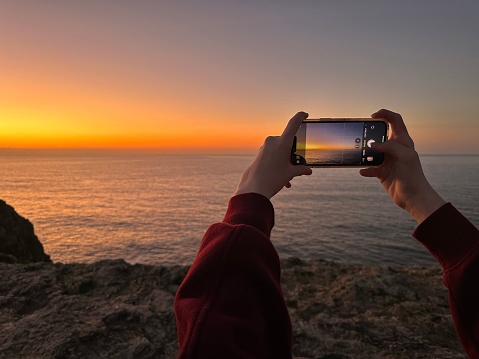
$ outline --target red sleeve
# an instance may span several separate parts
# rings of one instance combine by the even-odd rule
[[[278,255],[270,240],[270,233],[274,224],[274,212],[271,202],[261,195],[250,193],[236,196],[231,199],[224,220],[211,226],[206,232],[196,258],[186,277],[179,288],[175,300],[175,309],[180,349],[178,358],[291,358],[292,333],[290,320],[280,286],[280,264]]]
[[[436,257],[443,269],[444,282],[448,289],[450,306],[457,333],[466,352],[470,358],[479,358],[479,230],[449,203],[439,209],[418,226],[413,235]]]

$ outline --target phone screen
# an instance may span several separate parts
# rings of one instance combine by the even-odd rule
[[[383,121],[376,121],[369,119],[320,119],[318,120],[308,120],[303,123],[297,132],[292,151],[292,163],[296,165],[306,165],[312,167],[361,166],[376,166],[381,164],[385,157],[382,153],[372,150],[371,143],[376,142],[384,142],[387,138],[387,131],[388,125]]]

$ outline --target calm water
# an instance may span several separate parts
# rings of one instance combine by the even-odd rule
[[[352,149],[350,150],[345,148],[341,150],[307,150],[305,155],[306,163],[313,164],[319,163],[330,164],[335,164],[358,165],[361,163],[361,149]]]
[[[253,157],[245,155],[180,155],[60,152],[56,151],[18,151],[0,150],[0,197],[33,222],[37,234],[54,261],[69,262],[89,262],[107,258],[123,258],[131,263],[170,264],[189,264],[193,260],[205,229],[211,224],[222,219],[229,199],[235,188],[240,174]],[[405,213],[393,204],[376,179],[361,178],[357,169],[316,169],[312,176],[294,179],[292,188],[279,193],[273,200],[276,210],[276,224],[272,238],[281,256],[293,255],[306,259],[314,258],[366,264],[425,264],[434,262],[426,250],[409,235],[415,229],[415,222]],[[445,199],[452,202],[477,226],[479,222],[479,156],[425,156],[422,160],[426,175]]]

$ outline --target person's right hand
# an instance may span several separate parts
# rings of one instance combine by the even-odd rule
[[[305,175],[311,175],[312,171],[310,167],[293,165],[290,160],[291,154],[291,150],[295,136],[301,124],[309,115],[304,112],[299,112],[291,118],[281,136],[271,136],[266,139],[253,162],[245,170],[242,175],[236,191],[234,195],[251,192],[261,194],[269,199],[279,192],[284,187],[290,188],[292,179],[295,177]]]
[[[367,177],[377,177],[392,199],[398,206],[404,209],[420,223],[441,206],[445,204],[445,202],[430,185],[423,172],[418,155],[414,148],[414,144],[400,115],[388,110],[383,109],[371,115],[372,118],[386,120],[390,125],[391,132],[388,141],[381,143],[375,143],[371,146],[374,150],[385,153],[385,158],[383,164],[378,167],[372,167],[360,170],[361,175]]]

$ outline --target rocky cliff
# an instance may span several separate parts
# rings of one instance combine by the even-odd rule
[[[33,225],[26,219],[17,214],[14,209],[0,199],[0,262],[15,263],[44,262],[50,262],[50,257],[44,251],[43,247],[34,232]]]
[[[88,264],[59,264],[44,263],[22,264],[0,264],[0,358],[143,358],[175,358],[177,350],[175,319],[173,308],[174,295],[188,268],[140,265],[131,265],[119,259]],[[465,357],[456,337],[449,312],[446,290],[442,284],[440,270],[436,267],[395,268],[391,267],[358,267],[321,261],[305,262],[293,258],[282,261],[283,271],[283,288],[291,316],[294,334],[294,356],[309,358],[461,358]]]

